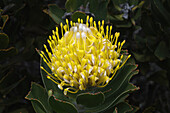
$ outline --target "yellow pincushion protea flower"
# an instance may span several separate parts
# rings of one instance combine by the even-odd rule
[[[44,45],[48,58],[42,50],[40,55],[48,66],[51,69],[52,73],[47,72],[45,68],[41,66],[41,69],[45,71],[48,75],[46,77],[56,83],[61,90],[65,90],[64,91],[65,96],[68,92],[72,93],[76,93],[80,90],[85,90],[91,87],[105,87],[112,79],[116,73],[125,63],[130,56],[130,54],[123,63],[122,61],[123,55],[120,56],[121,49],[125,41],[117,43],[120,33],[116,32],[114,36],[111,34],[112,26],[107,26],[104,33],[104,21],[98,21],[98,28],[95,22],[91,16],[90,20],[88,15],[87,17],[86,24],[83,24],[83,19],[78,19],[78,23],[73,23],[71,20],[70,23],[66,20],[67,25],[60,24],[62,37],[60,39],[58,31],[58,27],[56,27],[56,31],[53,30],[53,35],[49,37],[48,41],[51,51],[48,50],[46,45]],[[70,24],[71,28],[68,28]]]

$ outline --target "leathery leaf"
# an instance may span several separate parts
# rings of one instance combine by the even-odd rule
[[[25,98],[31,101],[34,109],[36,112],[37,113],[52,113],[52,110],[48,102],[48,95],[44,88],[38,84],[36,83],[32,83],[31,88],[31,90]]]
[[[55,98],[55,96],[51,96],[49,99],[49,103],[54,111],[58,113],[78,113],[78,112],[75,106],[71,103],[67,101],[60,100]]]
[[[103,93],[101,92],[96,93],[92,94],[94,93],[86,93],[80,94],[78,95],[76,100],[78,104],[85,105],[83,106],[90,107],[94,107],[100,105],[104,102],[105,98]]]

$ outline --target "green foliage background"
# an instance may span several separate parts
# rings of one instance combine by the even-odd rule
[[[126,44],[124,48],[128,49],[130,54],[132,54],[131,62],[136,62],[139,66],[140,73],[130,81],[141,87],[140,91],[136,92],[129,97],[128,101],[131,103],[140,107],[139,113],[142,112],[156,112],[166,113],[170,112],[170,93],[169,89],[170,83],[170,64],[170,20],[169,22],[170,14],[170,0],[66,0],[1,0],[0,3],[0,113],[16,113],[21,112],[26,113],[30,113],[34,112],[30,102],[24,99],[25,96],[30,89],[31,81],[42,84],[40,73],[39,65],[40,60],[35,48],[42,50],[42,46],[46,41],[52,30],[67,18],[71,20],[76,21],[79,16],[84,19],[87,14],[94,17],[95,20],[104,20],[109,25],[113,25],[114,32],[118,31],[121,33],[120,40],[126,40]]]

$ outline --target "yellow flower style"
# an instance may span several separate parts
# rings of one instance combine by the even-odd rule
[[[60,24],[61,28],[61,33],[62,37],[59,36],[58,27],[56,27],[56,31],[53,30],[53,35],[49,36],[48,43],[51,51],[48,50],[46,45],[44,45],[47,54],[41,51],[40,55],[53,73],[47,72],[45,68],[41,66],[41,69],[47,73],[47,78],[56,83],[61,90],[64,90],[64,94],[67,95],[67,92],[76,93],[80,90],[85,90],[91,87],[104,87],[111,81],[118,70],[123,66],[130,56],[130,54],[123,63],[122,61],[123,55],[120,55],[121,49],[125,41],[121,42],[123,43],[118,42],[118,38],[120,33],[116,32],[114,37],[111,32],[112,30],[112,26],[106,26],[106,29],[104,29],[104,19],[102,22],[98,21],[98,26],[91,16],[90,20],[88,15],[85,24],[84,24],[82,19],[78,19],[78,23],[74,23],[71,21],[69,22],[66,18],[66,25]]]

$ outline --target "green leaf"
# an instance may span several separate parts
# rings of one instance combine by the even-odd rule
[[[3,113],[3,110],[6,108],[4,106],[0,106],[0,113]]]
[[[156,57],[157,56],[159,59],[160,60],[162,61],[163,60],[170,55],[168,48],[166,45],[167,44],[163,41],[161,41],[157,47],[154,53]]]
[[[41,69],[40,69],[42,80],[45,88],[47,92],[52,89],[52,91],[62,92],[60,91],[62,90],[58,89],[58,87],[55,83],[48,79],[47,78],[47,73]],[[44,68],[47,72],[51,73],[51,71],[49,67],[47,65],[42,59],[41,57],[40,63],[43,68],[44,66]]]
[[[58,24],[62,22],[63,23],[65,23],[63,19],[62,20],[62,15],[63,17],[65,12],[56,5],[54,4],[50,4],[48,5],[49,11],[47,14],[49,14],[49,15],[54,21],[55,22]]]
[[[135,11],[137,8],[141,8],[145,2],[145,1],[142,1],[138,4],[138,1],[135,0],[131,0],[131,2],[130,5],[135,5],[135,7],[132,8],[132,11]],[[138,5],[137,5],[138,4]]]
[[[34,109],[36,113],[49,113],[47,112],[46,112],[43,106],[37,101],[36,100],[32,100],[31,102]]]
[[[149,35],[154,35],[154,37],[157,33],[154,28],[155,28],[155,23],[153,21],[152,17],[149,15],[144,13],[143,15],[142,13],[141,25],[144,32]]]
[[[90,93],[86,93],[80,94],[77,96],[77,100],[76,100],[78,104],[85,105],[83,106],[90,107],[94,107],[100,105],[104,102],[105,98],[103,93],[101,92],[97,93],[94,93],[96,94]]]
[[[84,23],[86,19],[86,14],[85,13],[80,11],[77,11],[73,13],[71,18],[72,18],[73,23],[74,22],[77,22],[78,20],[78,18],[83,19]]]
[[[7,47],[9,42],[9,38],[7,34],[3,33],[0,33],[0,49],[3,49]]]
[[[0,49],[0,57],[1,59],[0,60],[4,60],[5,58],[13,56],[17,54],[17,49],[15,47],[11,47],[7,49]]]
[[[123,21],[124,20],[122,16],[124,15],[122,14],[118,14],[120,15],[108,15],[108,18],[112,21],[114,22],[119,21]]]
[[[136,60],[141,62],[145,62],[150,61],[150,56],[147,56],[147,55],[134,52],[132,52]]]
[[[27,109],[23,108],[19,109],[18,109],[12,112],[9,113],[28,113]]]
[[[140,1],[133,0],[129,0],[129,5],[136,5],[134,6],[138,5],[138,2]]]
[[[126,22],[121,24],[116,24],[115,26],[119,28],[128,28],[132,26],[132,23],[130,22]]]
[[[65,9],[66,7],[67,12],[74,12],[75,10],[79,10],[78,9],[82,4],[83,6],[83,0],[67,0],[65,4]]]
[[[167,71],[163,70],[158,71],[156,72],[152,74],[154,75],[152,75],[147,79],[150,80],[151,80],[159,84],[164,86],[169,87],[169,83]]]
[[[110,0],[101,0],[103,1],[99,0],[90,0],[89,3],[90,3],[90,7],[89,8],[90,12],[94,14],[95,16],[95,18],[93,19],[98,20],[105,20],[107,16],[107,8],[109,1]]]
[[[8,15],[4,15],[2,16],[1,16],[3,23],[2,21],[2,25],[0,25],[0,29],[2,29],[3,30],[7,21],[8,21],[9,17]]]
[[[68,94],[67,96],[63,94],[64,93],[60,90],[58,91],[54,91],[53,97],[54,96],[56,97],[54,98],[61,100],[71,102],[71,98],[68,98]]]
[[[152,6],[154,6],[155,10],[155,14],[157,14],[160,19],[164,18],[167,24],[168,23],[170,26],[170,20],[169,22],[170,14],[164,7],[160,0],[152,0]]]
[[[31,100],[33,106],[35,111],[38,113],[44,113],[42,112],[47,113],[52,113],[51,107],[50,106],[48,102],[48,95],[44,88],[38,84],[36,83],[32,83],[31,88],[31,90],[25,98],[29,100]]]
[[[128,82],[131,76],[138,73],[138,71],[134,71],[137,67],[137,65],[133,65],[129,64],[130,65],[126,65],[121,68],[123,69],[120,69],[111,82],[104,88],[101,90],[107,90],[111,89],[112,90],[104,95],[107,97],[111,95],[115,92],[122,86],[124,82]]]
[[[139,89],[133,85],[128,83],[129,80],[133,75],[138,73],[137,69],[136,71],[133,71],[133,69],[136,69],[136,65],[132,65],[132,67],[129,65],[124,66],[127,68],[124,68],[125,70],[120,70],[120,73],[117,74],[119,75],[118,78],[122,79],[119,77],[123,76],[123,79],[125,76],[125,80],[121,80],[125,82],[121,83],[123,82],[120,83],[120,87],[117,88],[117,86],[113,84],[114,82],[118,81],[115,79],[112,81],[112,84],[109,85],[113,87],[110,87],[110,91],[105,92],[105,97],[106,97],[104,102],[103,104],[96,107],[91,108],[87,108],[86,111],[87,112],[100,112],[107,109],[112,106],[114,106],[123,100],[120,100],[128,95],[127,94],[133,91]],[[128,77],[127,75],[127,77],[122,74],[126,74],[126,73],[126,69],[128,69],[127,72],[128,72],[129,69],[130,73],[127,73]],[[129,66],[131,68],[128,68]]]
[[[136,113],[139,109],[139,108],[135,106],[131,106],[133,110],[126,113]]]
[[[152,106],[150,106],[146,108],[143,112],[144,113],[153,113],[155,110],[156,109]]]
[[[65,101],[69,101],[67,97],[62,93],[64,92],[60,90],[56,84],[52,81],[48,79],[47,78],[47,73],[45,72],[41,69],[40,69],[42,80],[45,88],[47,92],[51,90],[53,91],[53,96],[54,94],[55,98],[60,99]],[[42,59],[41,57],[41,61],[39,62],[41,62],[41,66],[45,68],[44,69],[48,72],[51,73],[51,70],[47,65]]]
[[[78,112],[74,105],[66,101],[61,100],[57,99],[53,96],[52,95],[49,99],[49,102],[53,110],[58,113],[78,113]]]
[[[128,94],[139,89],[139,87],[137,87],[130,83],[125,83],[120,89],[109,97],[108,96],[107,100],[111,100],[111,99],[114,100],[112,98],[116,99],[113,101],[112,101],[112,105],[110,106],[115,106],[120,103],[125,101],[125,99],[130,95]]]
[[[125,95],[121,96],[121,97],[116,103],[118,104],[125,101],[125,99],[130,95],[129,94]],[[113,111],[114,111],[116,106],[111,106],[105,111],[103,112],[105,113],[109,113]]]
[[[12,84],[8,86],[4,85],[5,84],[8,82],[6,81],[10,79],[8,79],[9,74],[5,75],[0,81],[0,92],[5,95],[7,95],[9,93],[21,83],[25,78],[24,76],[23,78],[19,80],[14,83],[12,83]],[[5,88],[3,87],[6,86]]]
[[[118,91],[117,91],[108,98],[106,98],[104,103],[103,104],[96,107],[88,108],[84,109],[87,110],[84,112],[101,112],[107,109],[111,106],[115,106],[120,99],[132,91],[139,89],[134,86],[135,85],[130,84],[126,84],[120,88],[119,89]]]
[[[126,113],[128,111],[132,111],[133,109],[129,104],[125,102],[122,102],[117,105],[116,106],[118,109],[118,113]]]
[[[122,4],[126,2],[125,0],[112,0],[114,4],[118,5]]]
[[[138,9],[135,14],[133,18],[134,18],[135,21],[139,19],[141,16],[141,9]]]
[[[117,110],[117,108],[114,108],[116,109],[112,112],[114,113],[118,113]]]

